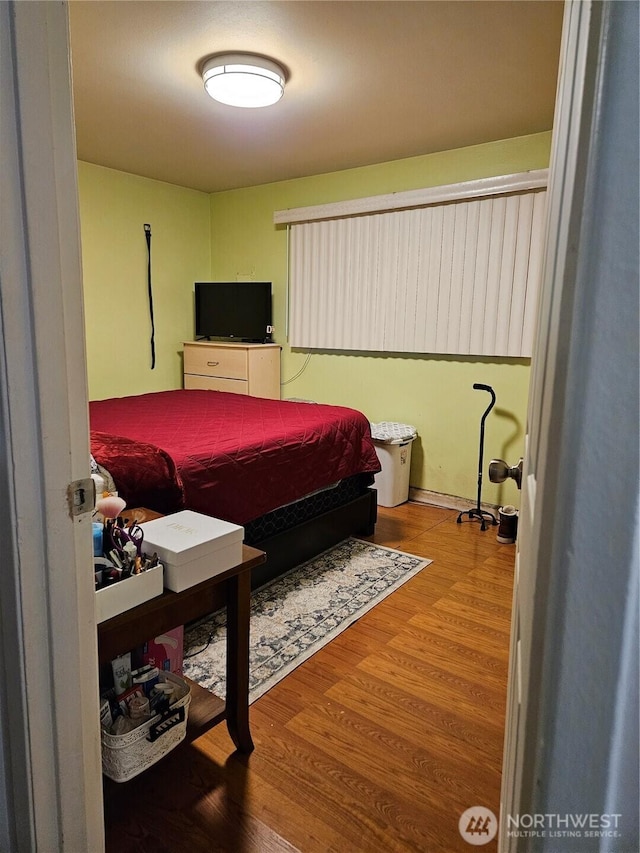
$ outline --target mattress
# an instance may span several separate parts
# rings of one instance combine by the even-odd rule
[[[380,464],[371,439],[369,420],[358,410],[345,407],[266,399],[216,391],[177,390],[90,402],[91,448],[96,460],[107,468],[130,506],[139,501],[126,493],[126,484],[147,472],[147,480],[166,477],[171,500],[179,508],[185,507],[242,525],[355,474],[379,472]]]

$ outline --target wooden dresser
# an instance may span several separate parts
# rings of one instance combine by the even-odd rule
[[[280,346],[276,344],[258,344],[199,341],[195,342],[184,342],[184,389],[215,390],[275,399],[280,399]]]

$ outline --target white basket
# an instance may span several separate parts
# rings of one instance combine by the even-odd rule
[[[372,440],[388,444],[395,445],[414,440],[417,436],[417,429],[412,425],[394,422],[379,422],[370,424]]]
[[[102,730],[102,769],[104,774],[116,782],[124,782],[136,776],[153,765],[173,749],[185,738],[189,706],[191,699],[189,686],[185,680],[169,672],[163,672],[161,677],[175,685],[179,697],[164,714],[158,714],[142,725],[122,735],[114,735]]]

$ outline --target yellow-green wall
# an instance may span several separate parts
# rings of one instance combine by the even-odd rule
[[[78,164],[89,387],[90,400],[182,387],[181,341],[193,338],[193,282],[200,279],[233,280],[240,276],[273,281],[275,338],[282,346],[282,395],[352,406],[363,411],[372,421],[391,420],[415,424],[420,437],[412,446],[411,485],[430,491],[476,499],[479,423],[490,395],[471,389],[474,382],[489,384],[496,390],[497,404],[486,424],[483,500],[498,504],[519,502],[519,494],[511,482],[496,488],[486,478],[487,461],[495,455],[515,464],[522,451],[530,368],[527,359],[500,360],[422,355],[396,355],[314,351],[302,375],[289,383],[302,367],[308,353],[289,349],[285,333],[287,253],[286,229],[273,225],[273,211],[543,168],[548,165],[550,132],[351,170],[210,195],[83,162]],[[147,262],[144,222],[152,226],[152,264],[156,334],[156,368],[151,371],[146,274]]]
[[[182,385],[182,341],[193,339],[193,281],[210,275],[210,231],[208,194],[86,163],[79,161],[78,166],[89,398],[96,399],[178,388]],[[151,370],[150,325],[147,289],[147,245],[143,226],[150,223],[152,234],[152,272],[155,332],[156,366]]]
[[[526,359],[501,360],[421,355],[384,355],[314,351],[302,375],[282,387],[282,398],[298,397],[359,408],[373,421],[389,420],[415,424],[420,437],[412,446],[411,485],[430,491],[476,499],[480,418],[490,400],[488,393],[471,390],[474,382],[492,385],[497,395],[496,407],[486,423],[483,499],[497,504],[519,503],[519,495],[512,481],[498,488],[487,481],[486,464],[493,455],[515,464],[523,448],[530,364]],[[244,276],[273,281],[275,338],[283,347],[282,378],[285,383],[303,367],[307,352],[290,350],[285,335],[287,255],[286,229],[272,225],[274,211],[548,167],[551,132],[344,171],[214,194],[211,198],[211,279],[224,280]]]

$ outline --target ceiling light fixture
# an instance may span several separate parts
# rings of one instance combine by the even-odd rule
[[[285,81],[285,72],[279,65],[268,59],[250,54],[222,54],[209,59],[202,65],[202,77],[206,91],[214,99],[224,104],[246,108],[264,107],[275,103],[283,96]]]

